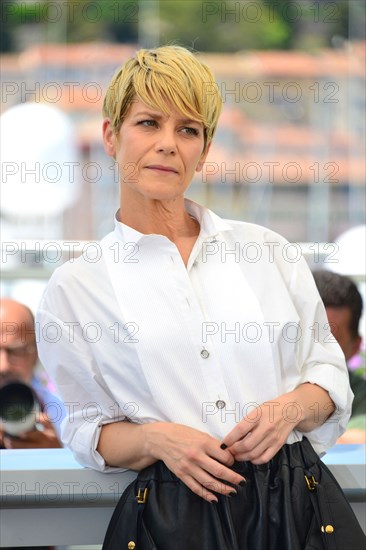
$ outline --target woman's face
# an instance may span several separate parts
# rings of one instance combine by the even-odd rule
[[[121,184],[125,191],[129,193],[142,195],[146,198],[158,200],[171,200],[184,194],[192,179],[195,171],[200,172],[208,152],[203,153],[204,145],[204,128],[202,123],[188,119],[178,111],[172,107],[168,115],[153,109],[138,99],[132,103],[117,135],[113,131],[107,118],[103,124],[103,134],[106,153],[110,156],[115,157],[119,167]]]

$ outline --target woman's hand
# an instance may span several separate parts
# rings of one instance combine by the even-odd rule
[[[244,418],[239,423],[224,439],[225,448],[220,448],[220,442],[208,434],[184,425],[164,422],[156,422],[144,424],[136,424],[126,421],[102,425],[97,450],[108,465],[139,470],[161,459],[171,471],[195,493],[208,501],[217,501],[216,493],[227,495],[235,491],[235,486],[244,481],[243,477],[231,470],[234,460],[248,460],[256,464],[268,462],[284,444],[292,430],[309,431],[322,424],[334,410],[334,404],[325,390],[314,384],[304,383],[294,390],[274,400],[263,403]]]
[[[262,464],[268,462],[279,450],[285,443],[292,430],[296,429],[300,431],[307,432],[323,424],[335,409],[334,404],[326,390],[314,384],[304,383],[291,392],[284,394],[273,400],[265,402],[257,407],[241,420],[237,425],[224,439],[222,443],[223,448],[228,449],[235,459],[249,461],[255,464]]]
[[[279,450],[285,443],[290,433],[301,419],[299,418],[300,412],[296,405],[290,403],[284,399],[285,395],[272,401],[265,402],[254,409],[240,421],[230,433],[223,439],[223,446],[227,448],[237,461],[249,461],[255,464],[262,464],[268,462]]]
[[[236,493],[235,486],[245,482],[244,478],[230,469],[234,461],[232,454],[227,450],[220,449],[220,441],[205,433],[186,426],[172,423],[159,423],[144,425],[145,429],[147,448],[152,455],[163,461],[170,470],[196,494],[210,502],[218,501],[214,493],[225,495]]]
[[[230,452],[220,448],[220,441],[205,433],[187,426],[168,422],[156,422],[144,424],[137,424],[125,421],[108,424],[102,426],[97,449],[108,465],[131,469],[140,470],[159,460],[163,461],[170,470],[197,495],[210,502],[218,500],[214,493],[228,495],[235,492],[235,486],[245,481],[243,477],[230,469],[234,462],[234,458]]]

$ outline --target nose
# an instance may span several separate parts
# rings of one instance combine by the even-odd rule
[[[156,150],[163,153],[168,155],[175,154],[177,150],[176,137],[175,131],[171,128],[164,126],[159,133],[158,139],[156,145]]]

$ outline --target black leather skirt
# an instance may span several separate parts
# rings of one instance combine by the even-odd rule
[[[143,470],[124,492],[111,519],[102,550],[322,550],[366,550],[366,540],[361,528],[339,485],[329,470],[321,461],[308,441],[304,441],[284,446],[271,461],[263,465],[255,465],[249,462],[236,462],[232,468],[248,480],[244,487],[237,487],[237,494],[230,497],[218,495],[219,503],[209,503],[191,492],[162,462],[158,462]]]

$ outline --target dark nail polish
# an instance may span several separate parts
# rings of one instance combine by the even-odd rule
[[[244,487],[246,484],[246,480],[243,480],[239,482],[239,486]]]
[[[227,445],[223,443],[223,444],[220,445],[220,448],[223,450],[227,449]]]

